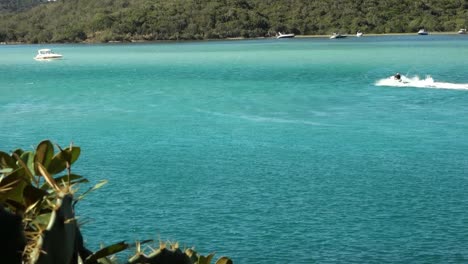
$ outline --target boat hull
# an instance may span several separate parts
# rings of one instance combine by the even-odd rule
[[[60,59],[64,56],[56,54],[55,55],[39,56],[34,57],[35,60],[53,60]]]
[[[289,38],[293,38],[296,36],[292,34],[287,34],[289,35],[283,35],[277,36],[277,39]]]
[[[339,36],[331,36],[330,39],[337,39],[346,38],[346,36],[341,35]]]
[[[420,35],[428,35],[429,33],[429,32],[423,29],[419,30],[417,34]]]

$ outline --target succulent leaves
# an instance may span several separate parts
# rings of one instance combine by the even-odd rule
[[[160,242],[159,248],[155,250],[153,249],[149,254],[145,254],[138,246],[137,249],[136,254],[129,259],[128,264],[196,264],[210,264],[215,254],[213,253],[209,254],[208,256],[204,256],[198,253],[192,248],[185,249],[185,251],[180,250],[178,242],[174,244],[169,242]],[[233,264],[232,260],[226,257],[222,257],[217,260],[216,264]]]
[[[64,149],[59,148],[59,152],[54,155],[55,150],[53,145],[50,141],[46,140],[39,143],[35,151],[25,151],[18,149],[9,154],[4,152],[0,152],[0,206],[7,212],[18,217],[22,222],[24,228],[21,232],[26,239],[22,259],[22,263],[70,263],[70,259],[76,259],[75,246],[75,235],[78,229],[74,216],[72,184],[88,181],[80,175],[71,173],[70,166],[79,158],[80,148],[72,146]],[[55,177],[55,175],[67,168],[67,175]],[[40,187],[40,182],[42,178],[47,182]]]
[[[87,194],[104,186],[108,182],[104,179],[75,198],[73,188],[75,184],[88,182],[87,178],[71,172],[71,166],[80,157],[81,148],[72,145],[63,149],[57,145],[58,151],[54,148],[54,144],[48,140],[41,141],[34,151],[24,151],[19,148],[10,154],[0,151],[0,246],[0,258],[8,263],[40,264],[61,263],[110,264],[117,263],[110,256],[134,246],[123,241],[103,248],[93,253],[84,247],[82,235],[75,217],[74,205]],[[203,256],[192,249],[180,250],[178,243],[160,243],[159,249],[153,250],[147,255],[139,246],[153,240],[147,240],[136,243],[137,252],[127,263],[133,263],[210,264],[214,254]],[[222,257],[215,264],[233,264],[229,258]],[[13,252],[9,251],[10,246],[14,246]],[[11,232],[11,236],[4,235]]]
[[[130,246],[129,245],[123,241],[112,245],[102,248],[86,258],[84,263],[86,264],[90,264],[97,263],[98,259],[104,258],[108,256],[113,255],[126,249]]]
[[[43,140],[45,141],[40,142],[37,147],[36,149],[36,153],[34,161],[35,165],[37,163],[43,164],[42,165],[47,168],[49,165],[54,155],[54,148],[52,143],[48,140]],[[35,166],[35,175],[39,175],[40,174],[37,168]]]

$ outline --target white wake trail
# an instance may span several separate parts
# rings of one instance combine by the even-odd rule
[[[441,82],[437,82],[430,76],[426,76],[426,79],[421,79],[417,76],[411,77],[401,76],[401,81],[394,79],[393,76],[387,78],[379,80],[374,84],[377,86],[406,87],[426,88],[443,89],[464,90],[468,90],[468,83],[455,83]]]

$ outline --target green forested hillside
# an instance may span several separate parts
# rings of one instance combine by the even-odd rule
[[[56,2],[41,4],[24,11],[6,12],[0,13],[0,42],[72,42],[91,41],[102,42],[111,41],[156,40],[205,39],[236,37],[255,37],[272,36],[278,31],[307,35],[314,34],[328,34],[332,32],[353,33],[359,30],[369,33],[415,32],[423,26],[430,31],[455,31],[468,24],[468,2],[464,0],[164,0],[60,0]]]
[[[41,3],[47,2],[47,0],[0,0],[0,12],[19,11],[28,9]]]

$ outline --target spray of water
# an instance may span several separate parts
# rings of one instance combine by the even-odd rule
[[[428,88],[443,89],[464,90],[468,90],[468,83],[457,83],[441,82],[437,82],[430,76],[426,76],[426,78],[422,79],[419,76],[409,77],[402,75],[400,80],[396,80],[393,76],[379,80],[374,84],[377,86],[405,87]]]

